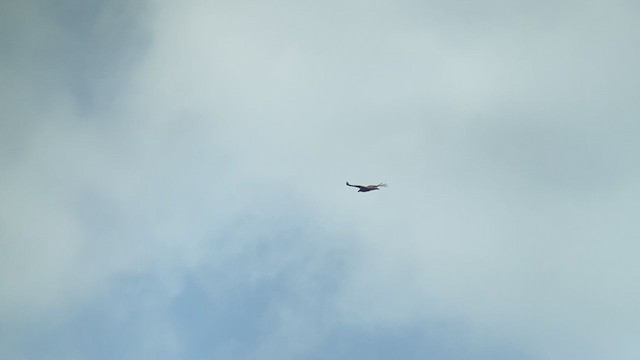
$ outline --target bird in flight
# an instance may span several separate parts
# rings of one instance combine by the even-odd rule
[[[380,190],[380,187],[386,187],[387,185],[388,184],[382,183],[381,183],[377,185],[366,185],[368,186],[360,185],[353,185],[348,183],[350,182],[346,182],[346,185],[351,187],[355,187],[359,188],[358,192],[366,192],[376,190]]]

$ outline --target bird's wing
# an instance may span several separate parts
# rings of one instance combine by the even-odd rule
[[[360,189],[368,188],[366,186],[358,185],[348,184],[350,183],[346,182],[346,185],[352,187],[356,187]]]
[[[385,187],[388,185],[384,183],[382,183],[375,185],[371,185],[363,186],[364,188],[371,189],[379,189],[381,187]]]

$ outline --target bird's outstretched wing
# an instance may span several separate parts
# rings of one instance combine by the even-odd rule
[[[354,185],[350,184],[347,180],[346,185],[352,187],[356,187],[360,189],[364,189],[368,188],[366,186],[358,185]]]

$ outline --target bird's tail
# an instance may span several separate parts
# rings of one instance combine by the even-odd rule
[[[377,186],[382,187],[387,187],[387,184],[385,183],[381,183]]]

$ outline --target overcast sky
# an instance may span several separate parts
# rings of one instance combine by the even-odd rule
[[[345,359],[640,359],[640,242],[640,6],[629,0],[489,1],[261,1],[25,0],[0,3],[0,357],[4,359]],[[389,183],[388,189],[362,194],[345,183]]]

